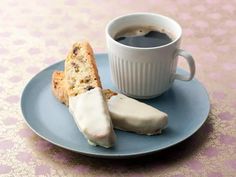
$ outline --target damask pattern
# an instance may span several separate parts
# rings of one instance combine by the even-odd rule
[[[223,1],[219,0],[178,0],[174,1],[168,0],[142,0],[133,1],[129,0],[95,1],[59,0],[55,1],[45,0],[22,1],[8,0],[0,0],[0,109],[0,176],[60,176],[117,177],[121,176],[136,177],[150,177],[163,176],[172,177],[197,176],[210,177],[235,176],[236,172],[236,79],[236,64],[235,60],[236,52],[236,38],[235,34],[236,24],[236,0]],[[40,138],[29,129],[23,120],[19,104],[21,93],[27,82],[38,72],[51,64],[64,59],[70,46],[76,41],[82,39],[88,39],[96,52],[106,52],[104,27],[108,21],[117,16],[133,12],[145,12],[159,13],[171,17],[178,21],[183,28],[182,48],[191,52],[196,60],[197,70],[196,76],[205,86],[208,90],[211,102],[211,111],[206,122],[200,130],[186,141],[174,147],[153,155],[138,159],[122,160],[110,160],[89,158],[63,149],[55,146]],[[187,67],[184,63],[180,62],[181,67]]]

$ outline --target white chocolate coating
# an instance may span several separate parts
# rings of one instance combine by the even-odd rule
[[[78,127],[83,134],[88,140],[89,144],[99,145],[108,148],[112,146],[114,144],[115,140],[115,135],[108,110],[107,104],[105,100],[104,99],[101,88],[97,87],[84,93],[77,96],[73,96],[69,98],[69,109]]]
[[[168,120],[168,116],[166,113],[162,112],[157,109],[153,107],[121,94],[117,94],[119,95],[113,96],[108,100],[108,105],[110,113],[114,127],[122,130],[127,131],[135,132],[140,134],[144,134],[151,135],[161,133],[161,130],[165,128],[167,126]]]

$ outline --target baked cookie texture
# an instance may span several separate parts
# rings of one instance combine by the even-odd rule
[[[73,46],[68,55],[65,61],[65,68],[64,75],[66,84],[65,85],[67,92],[69,96],[75,96],[77,95],[85,92],[96,87],[100,87],[101,89],[101,83],[95,61],[92,48],[91,47],[88,42],[78,42],[73,45]]]
[[[54,71],[52,75],[52,91],[56,98],[61,102],[67,106],[68,106],[69,102],[69,99],[68,94],[66,89],[67,89],[65,80],[64,73],[63,71]],[[114,92],[109,89],[104,89],[103,92],[104,97],[105,95],[106,100],[110,99],[113,96],[118,94]]]
[[[65,79],[64,75],[64,72],[60,71],[54,71],[52,75],[52,83],[51,81],[52,87],[52,91],[55,97],[61,102],[68,106],[69,102],[69,98],[68,96],[66,83],[64,77]]]

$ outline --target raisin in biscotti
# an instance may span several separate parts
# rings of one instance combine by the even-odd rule
[[[64,74],[64,72],[62,71],[54,71],[52,75],[52,89],[53,93],[58,100],[68,106],[69,100],[67,90]],[[107,100],[111,97],[115,95],[117,95],[117,93],[113,92],[112,91],[108,89],[104,89],[103,92],[104,95]]]
[[[75,96],[79,94],[83,93],[96,87],[100,87],[101,89],[101,84],[96,65],[92,49],[88,42],[78,42],[74,44],[72,49],[69,53],[65,61],[65,73],[66,89],[69,97],[70,96]]]

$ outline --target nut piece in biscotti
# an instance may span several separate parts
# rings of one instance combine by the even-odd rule
[[[101,84],[96,65],[92,49],[88,42],[78,42],[74,44],[72,49],[69,53],[65,61],[65,77],[66,85],[68,96],[75,96],[79,94],[83,93],[96,87],[100,87],[101,89]]]
[[[52,75],[52,89],[55,96],[58,100],[68,106],[69,101],[68,94],[66,90],[67,89],[65,80],[64,73],[63,71],[54,71]],[[104,89],[103,92],[104,95],[107,100],[111,97],[115,95],[117,95],[118,94],[108,89]]]
[[[66,83],[64,77],[64,72],[60,71],[54,71],[52,75],[52,91],[55,97],[59,100],[66,105],[68,105],[69,100],[68,95],[66,88]]]

